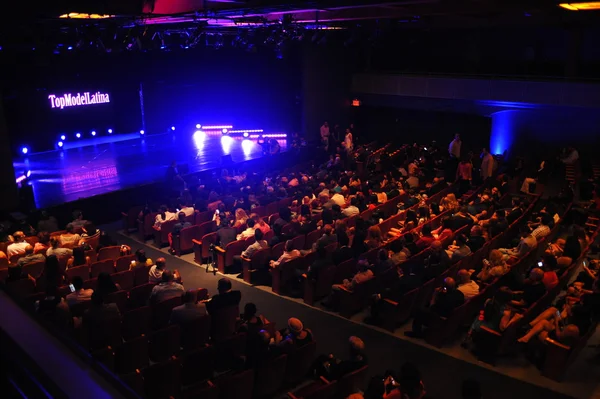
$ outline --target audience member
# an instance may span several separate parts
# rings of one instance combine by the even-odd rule
[[[103,296],[119,291],[121,287],[113,281],[111,275],[105,272],[100,272],[97,278],[97,284],[95,292]]]
[[[226,308],[232,306],[238,306],[241,299],[241,292],[237,290],[232,290],[232,284],[230,280],[226,278],[221,278],[218,282],[217,291],[218,289],[218,294],[214,296],[208,301],[206,303],[206,308],[209,314],[213,314],[221,309]]]
[[[465,300],[468,300],[475,296],[479,294],[480,287],[477,283],[471,280],[471,274],[465,269],[459,270],[457,275],[458,281],[458,290],[463,293]]]
[[[40,220],[38,221],[37,228],[38,232],[44,232],[51,233],[55,232],[59,230],[58,225],[57,219],[53,216],[49,215],[49,214],[46,210],[42,210],[40,216]]]
[[[26,248],[31,245],[25,240],[25,234],[21,231],[17,231],[13,234],[14,242],[7,246],[7,257],[10,258],[16,255],[21,255],[26,253]]]
[[[160,283],[162,280],[162,275],[166,269],[166,259],[161,257],[156,260],[156,264],[150,268],[149,273],[149,283],[156,284]]]
[[[53,236],[50,240],[51,247],[46,251],[46,255],[47,257],[53,255],[60,257],[72,256],[73,252],[72,249],[60,247],[60,242],[58,238],[54,237]]]
[[[176,297],[181,297],[185,292],[184,286],[175,281],[173,273],[166,269],[162,274],[160,283],[153,287],[150,297],[150,303],[153,304],[159,303]]]
[[[184,325],[200,318],[206,315],[206,306],[202,301],[198,302],[195,291],[185,291],[182,297],[182,305],[177,306],[172,309],[170,319],[170,324]],[[173,289],[173,297],[177,296],[178,289]]]
[[[50,236],[49,232],[45,231],[44,231],[39,232],[37,236],[39,241],[34,244],[34,253],[37,254],[45,254],[50,247]]]
[[[94,292],[94,289],[85,289],[83,279],[79,276],[74,276],[71,281],[74,290],[66,296],[66,300],[70,308],[71,307],[78,303],[83,302],[90,301]]]
[[[25,248],[25,256],[19,258],[18,263],[17,261],[18,266],[24,266],[24,265],[36,262],[44,262],[46,258],[45,257],[44,255],[40,254],[34,254],[34,247],[28,244]]]
[[[271,260],[269,264],[270,268],[275,268],[300,256],[301,256],[300,251],[295,249],[291,240],[287,240],[285,244],[284,253],[276,260]]]
[[[506,274],[510,271],[510,266],[506,262],[501,251],[497,249],[493,249],[489,255],[489,259],[484,259],[482,263],[483,263],[483,267],[477,275],[477,280],[481,282],[487,283],[491,283],[493,280]]]

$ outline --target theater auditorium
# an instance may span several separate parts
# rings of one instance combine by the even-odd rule
[[[596,330],[600,315],[600,73],[600,2],[469,0],[360,1],[208,0],[67,0],[3,5],[0,47],[0,398],[236,399],[413,399],[600,398],[600,336]]]

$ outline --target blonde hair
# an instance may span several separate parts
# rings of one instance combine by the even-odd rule
[[[490,263],[495,266],[500,265],[504,263],[503,256],[502,252],[497,249],[495,249],[490,252],[489,259]]]
[[[236,221],[244,223],[248,220],[248,216],[246,212],[241,208],[237,208],[235,212],[235,217]]]
[[[441,200],[441,205],[446,209],[453,209],[458,207],[459,206],[458,202],[454,193],[451,193],[447,195]]]

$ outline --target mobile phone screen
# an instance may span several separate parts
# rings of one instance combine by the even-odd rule
[[[71,292],[75,292],[75,289],[73,284],[69,284],[69,288]]]

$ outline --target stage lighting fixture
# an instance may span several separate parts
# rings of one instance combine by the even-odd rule
[[[145,131],[144,130],[140,130],[140,134],[143,135],[145,134]]]
[[[109,128],[108,131],[109,134],[112,134],[113,132],[113,130]]]
[[[74,48],[72,46],[68,46],[67,49],[67,50],[71,50]]]
[[[251,140],[243,140],[241,144],[243,152],[245,156],[249,156],[251,154],[252,148],[254,144]]]
[[[26,174],[26,176],[28,179],[31,175],[31,170],[28,170]]]
[[[94,132],[93,130],[91,133],[92,136],[95,136],[96,134],[95,130]]]
[[[171,130],[174,131],[175,131],[175,126],[171,126]]]
[[[76,133],[76,138],[80,138],[81,136],[81,134],[80,133]]]
[[[231,145],[233,144],[234,140],[232,137],[226,135],[221,137],[221,143],[223,152],[225,155],[229,154],[231,149]]]
[[[227,128],[223,128],[222,131],[223,134],[227,134],[228,130]]]
[[[62,141],[59,141],[57,144],[59,148],[62,148],[64,144],[63,143]]]
[[[29,151],[28,147],[22,147],[21,150],[22,154],[27,154]]]
[[[243,135],[243,137],[247,138],[249,135],[249,133],[248,132],[244,132]]]
[[[196,124],[196,129],[200,129],[202,127],[201,124]]]
[[[66,140],[66,136],[64,135],[62,135],[60,136],[61,140]]]

